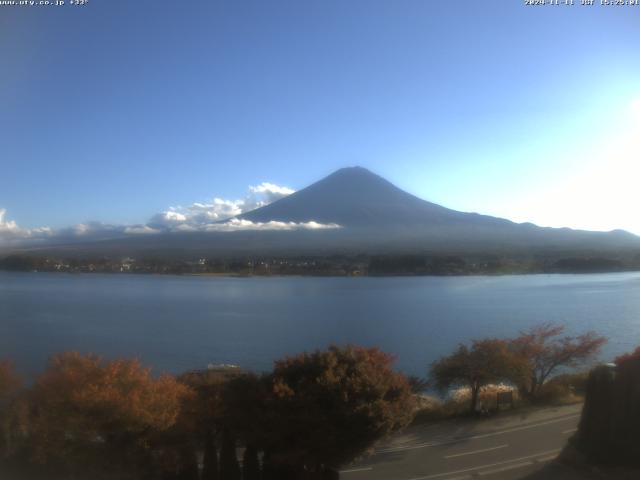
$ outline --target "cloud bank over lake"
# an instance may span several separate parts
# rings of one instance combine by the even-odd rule
[[[263,182],[256,186],[250,186],[244,198],[232,200],[215,197],[210,201],[196,202],[186,206],[174,206],[152,215],[147,223],[126,225],[111,224],[95,221],[89,221],[65,228],[53,229],[49,227],[29,228],[20,227],[16,221],[8,219],[6,209],[0,209],[0,245],[13,245],[25,243],[42,243],[48,241],[67,241],[111,238],[126,235],[146,235],[173,232],[229,232],[245,230],[317,230],[341,228],[335,223],[322,224],[314,221],[302,222],[282,222],[278,221],[258,222],[235,218],[239,215],[270,204],[295,192],[293,189],[268,182]]]

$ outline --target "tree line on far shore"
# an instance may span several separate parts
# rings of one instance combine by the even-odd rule
[[[272,372],[259,375],[234,368],[217,368],[156,377],[137,360],[120,359],[108,361],[94,355],[69,352],[52,356],[46,370],[26,387],[9,361],[0,362],[0,473],[7,472],[15,479],[224,480],[339,479],[338,469],[370,451],[377,441],[410,424],[417,409],[416,392],[429,385],[445,390],[461,386],[472,390],[470,410],[476,411],[479,390],[490,382],[508,381],[534,400],[544,382],[561,368],[577,366],[595,355],[606,340],[591,332],[577,337],[562,336],[562,327],[546,324],[534,328],[513,340],[486,339],[459,346],[452,354],[432,363],[429,382],[407,377],[393,369],[394,357],[376,348],[332,346],[324,350],[289,356],[275,362]]]
[[[354,254],[282,256],[260,256],[175,258],[171,256],[145,256],[141,258],[97,256],[49,257],[36,254],[11,254],[0,258],[0,270],[34,272],[101,273],[195,274],[247,276],[291,275],[326,276],[406,276],[493,275],[519,273],[590,273],[640,270],[640,254],[617,256],[603,256],[577,253],[572,257],[560,257],[548,254],[529,256],[505,252],[501,254],[468,255],[434,254],[388,254],[384,255]]]

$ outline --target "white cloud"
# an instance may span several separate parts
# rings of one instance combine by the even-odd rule
[[[163,212],[157,214],[152,217],[148,223],[149,226],[153,228],[170,228],[174,226],[178,225],[187,221],[187,216],[171,208],[170,210]]]
[[[15,221],[6,220],[6,209],[0,209],[0,235],[6,236],[13,235],[20,235],[22,231],[18,226]]]
[[[264,194],[273,195],[273,199],[270,201],[274,201],[275,199],[295,193],[295,190],[291,189],[287,187],[281,186],[267,182],[264,182],[257,186],[250,186],[249,189],[252,192],[258,194]]]
[[[295,190],[268,182],[264,182],[256,186],[250,186],[247,193],[243,199],[229,200],[216,197],[211,202],[197,202],[185,207],[171,207],[167,210],[154,215],[147,224],[150,228],[174,231],[221,231],[238,230],[246,228],[257,229],[283,229],[282,226],[272,225],[268,228],[264,223],[259,226],[237,223],[227,225],[220,222],[226,220],[271,203],[295,192]]]
[[[53,234],[53,231],[47,227],[28,229],[22,228],[14,221],[6,219],[6,209],[0,209],[0,244],[14,243],[29,239],[37,239],[49,237]]]
[[[99,222],[89,222],[78,224],[73,226],[54,230],[48,227],[33,228],[31,229],[21,227],[14,221],[6,220],[6,209],[0,209],[0,245],[14,245],[22,243],[36,243],[48,240],[66,241],[113,238],[125,234],[156,233],[160,230],[155,230],[145,225],[135,225],[131,226],[106,224]]]
[[[134,226],[129,226],[124,228],[124,233],[130,235],[136,235],[155,234],[160,232],[160,230],[152,228],[146,225],[136,225]]]
[[[164,232],[230,232],[246,230],[278,230],[282,231],[303,230],[316,230],[340,228],[338,224],[323,224],[312,221],[299,223],[274,221],[264,222],[254,222],[236,217],[244,213],[269,204],[295,192],[293,189],[266,182],[250,187],[244,198],[237,200],[230,200],[214,197],[210,202],[196,202],[185,207],[173,207],[152,216],[146,224],[128,225],[115,225],[98,222],[85,222],[70,227],[54,230],[47,227],[31,229],[20,228],[15,221],[6,220],[6,209],[0,209],[0,244],[40,241],[47,239],[62,241],[70,241],[111,238],[126,235],[146,235]]]
[[[121,234],[125,230],[126,226],[120,225],[106,224],[101,222],[91,221],[92,222],[81,223],[74,226],[60,229],[52,231],[56,238],[63,239],[86,238],[93,238],[98,237],[103,238],[110,237]]]
[[[288,195],[295,193],[295,190],[285,187],[266,182],[264,182],[257,186],[249,186],[249,195],[246,202],[245,211],[248,211],[273,202]]]
[[[72,228],[73,232],[77,235],[81,236],[89,234],[91,232],[91,228],[89,225],[85,224],[79,224],[73,227]]]
[[[254,222],[244,219],[233,218],[223,223],[212,224],[204,226],[204,231],[219,231],[221,232],[247,230],[278,230],[282,231],[301,230],[312,230],[333,229],[340,228],[340,225],[334,223],[328,224],[321,224],[314,221],[306,222],[282,222],[278,221],[260,222]]]

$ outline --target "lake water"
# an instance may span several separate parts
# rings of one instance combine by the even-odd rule
[[[536,323],[548,321],[564,323],[571,334],[593,329],[611,339],[601,355],[605,361],[640,344],[640,273],[584,275],[547,275],[480,277],[330,278],[226,278],[179,276],[19,273],[0,272],[0,357],[11,356],[25,374],[40,371],[51,353],[67,350],[90,351],[108,357],[137,356],[157,371],[177,372],[204,367],[209,363],[234,363],[253,370],[269,370],[274,359],[297,352],[323,347],[333,342],[378,346],[397,355],[397,367],[408,373],[425,376],[428,364],[470,338],[511,336]]]

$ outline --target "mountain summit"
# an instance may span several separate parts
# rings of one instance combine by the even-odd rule
[[[335,223],[346,227],[385,226],[405,226],[439,224],[448,220],[459,220],[463,214],[423,200],[402,190],[383,178],[362,167],[350,167],[341,169],[319,181],[293,194],[271,204],[244,214],[239,217],[255,222],[282,221],[302,222],[313,221],[324,223]]]

